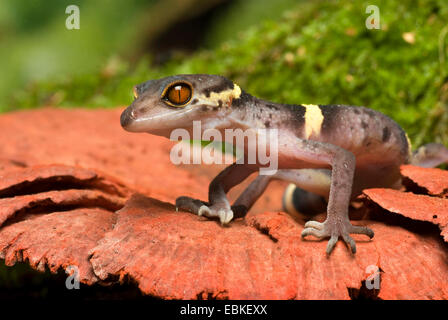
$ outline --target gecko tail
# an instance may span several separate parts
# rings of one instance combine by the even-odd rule
[[[431,168],[436,167],[441,164],[448,163],[448,150],[443,144],[435,143],[430,143],[420,147],[415,151],[413,153],[411,159],[410,164],[415,165],[420,167]]]

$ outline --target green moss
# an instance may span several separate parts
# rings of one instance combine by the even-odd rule
[[[307,103],[364,105],[384,112],[399,122],[417,144],[433,140],[448,144],[448,79],[446,75],[446,66],[441,65],[447,50],[439,50],[446,39],[439,39],[448,19],[448,3],[444,0],[404,0],[388,1],[317,1],[301,3],[289,11],[280,20],[266,22],[245,30],[236,37],[211,51],[202,51],[190,57],[178,56],[162,67],[153,68],[146,58],[134,70],[116,58],[111,60],[100,74],[37,83],[15,94],[12,105],[19,108],[26,108],[46,104],[62,106],[112,106],[129,104],[131,100],[131,89],[134,84],[154,78],[180,73],[213,73],[225,75],[238,83],[247,91],[262,98],[285,103]],[[368,30],[365,26],[366,17],[365,8],[371,4],[379,5],[381,16],[381,30]],[[403,38],[408,32],[408,42]]]

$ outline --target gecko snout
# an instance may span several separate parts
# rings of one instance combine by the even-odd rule
[[[132,108],[128,107],[122,113],[120,117],[120,123],[122,127],[126,129],[126,127],[127,127],[133,122],[134,118],[132,110]]]

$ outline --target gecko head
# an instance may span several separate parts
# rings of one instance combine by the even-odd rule
[[[229,112],[233,99],[238,99],[241,94],[241,89],[231,81],[221,76],[215,75],[194,74],[190,75],[179,75],[147,81],[134,87],[134,95],[135,99],[132,104],[123,111],[120,121],[123,128],[128,131],[135,132],[147,132],[158,135],[168,136],[172,130],[179,128],[191,129],[193,125],[193,121],[210,119],[222,116]]]

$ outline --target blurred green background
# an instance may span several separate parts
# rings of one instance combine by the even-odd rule
[[[384,0],[380,1],[324,0],[135,0],[122,1],[102,0],[1,0],[0,8],[0,113],[43,106],[92,108],[124,106],[132,103],[132,86],[150,79],[181,73],[204,73],[221,74],[232,79],[249,92],[259,97],[282,103],[340,104],[363,105],[382,111],[398,121],[409,134],[415,146],[432,141],[448,144],[448,0]],[[46,296],[51,285],[55,296],[68,293],[59,282],[49,282],[49,274],[32,273],[33,285],[26,278],[31,272],[26,265],[11,268],[0,265],[0,296],[23,295],[22,286],[26,286],[30,296]],[[74,4],[80,7],[80,30],[66,30],[66,6]],[[380,10],[380,30],[367,30],[365,22],[369,14],[365,12],[368,5],[377,5]],[[95,287],[91,296],[111,294],[101,291]],[[131,286],[129,296],[139,296],[138,290]]]
[[[46,106],[79,107],[110,107],[129,104],[132,100],[131,89],[133,85],[150,79],[178,73],[217,73],[231,78],[252,94],[278,102],[363,105],[382,111],[397,120],[408,132],[415,145],[431,141],[448,143],[448,97],[447,62],[448,0],[325,1],[287,0],[130,0],[126,1],[46,0],[25,1],[3,0],[0,4],[0,111]],[[80,30],[67,30],[65,7],[74,3],[80,7]],[[366,7],[373,4],[380,8],[380,29],[366,29],[365,22],[367,18]]]

